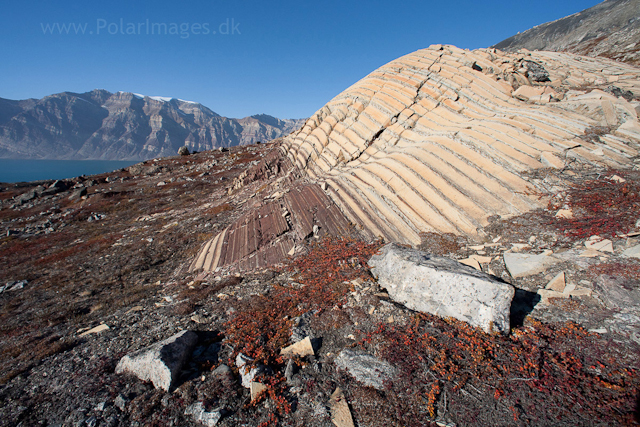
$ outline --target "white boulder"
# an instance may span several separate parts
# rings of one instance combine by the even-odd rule
[[[511,285],[499,281],[495,278],[451,259],[427,254],[427,253],[393,244],[388,244],[381,249],[380,254],[373,256],[369,261],[372,273],[378,280],[379,285],[387,290],[391,299],[402,304],[411,309],[444,317],[453,317],[483,329],[488,332],[495,331],[508,332],[510,328],[510,308],[515,290]]]

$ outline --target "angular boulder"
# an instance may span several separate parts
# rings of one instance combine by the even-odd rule
[[[392,243],[383,247],[379,254],[373,256],[369,261],[372,273],[378,280],[379,285],[387,290],[391,299],[411,309],[440,316],[456,318],[489,332],[495,331],[508,332],[510,328],[510,308],[515,290],[511,285],[499,281],[493,277],[448,258],[433,256],[421,251],[403,247]]]
[[[197,334],[191,331],[182,331],[169,338],[154,344],[151,346],[132,353],[125,356],[121,359],[116,367],[116,373],[130,373],[145,381],[151,381],[155,386],[168,392],[179,375],[184,364],[193,350],[198,340]]]

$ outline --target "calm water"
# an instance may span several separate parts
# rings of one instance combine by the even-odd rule
[[[0,182],[5,182],[9,183],[27,181],[73,178],[82,175],[90,175],[108,172],[126,167],[139,162],[133,161],[119,161],[85,160],[80,161],[74,160],[34,160],[12,159],[0,159]]]

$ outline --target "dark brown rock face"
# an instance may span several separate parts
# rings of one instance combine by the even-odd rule
[[[214,271],[219,267],[231,266],[244,271],[271,266],[284,260],[297,243],[301,243],[308,237],[314,235],[320,237],[325,235],[338,236],[349,234],[350,224],[338,208],[316,184],[308,184],[275,192],[269,199],[276,199],[246,213],[207,243],[201,250],[191,267],[192,270]]]

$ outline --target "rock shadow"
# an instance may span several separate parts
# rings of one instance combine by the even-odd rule
[[[514,297],[511,304],[510,313],[510,324],[511,328],[523,326],[524,320],[534,309],[541,299],[539,294],[522,289],[516,288]]]
[[[198,337],[198,342],[195,347],[189,358],[184,365],[180,376],[176,383],[174,388],[177,388],[184,383],[199,377],[204,373],[209,371],[211,367],[217,363],[219,359],[219,353],[221,349],[221,342],[223,335],[218,331],[194,330]]]

